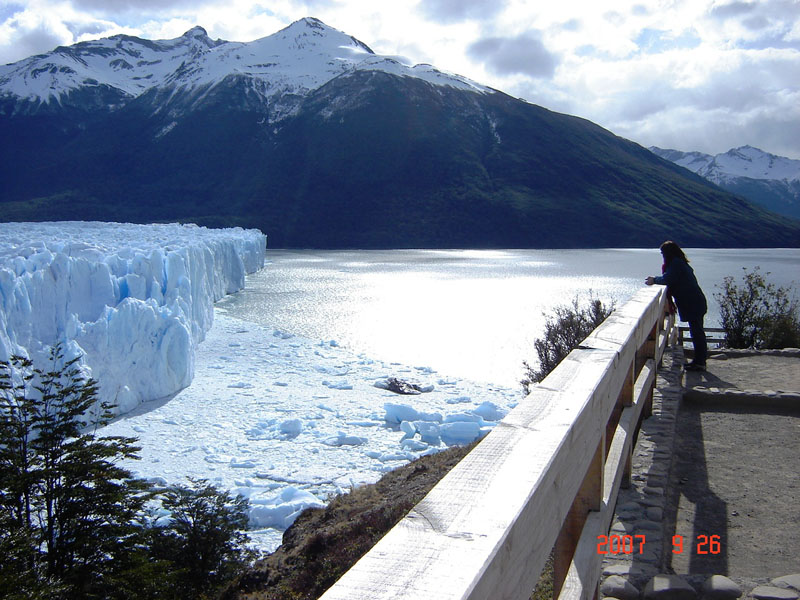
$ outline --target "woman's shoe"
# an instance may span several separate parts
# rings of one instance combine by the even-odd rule
[[[686,364],[684,368],[687,371],[704,371],[707,369],[706,368],[705,364],[701,364],[693,362],[689,362],[691,363]]]

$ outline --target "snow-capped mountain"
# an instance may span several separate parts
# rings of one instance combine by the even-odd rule
[[[754,147],[747,145],[714,155],[697,152],[683,152],[676,150],[651,147],[651,151],[660,156],[692,171],[733,193],[739,194],[780,214],[800,218],[800,161],[774,155]]]
[[[410,66],[393,57],[377,55],[364,43],[313,18],[305,18],[272,35],[247,43],[213,40],[198,26],[177,39],[156,41],[120,36],[77,44],[0,67],[0,141],[0,172],[0,221],[53,220],[93,220],[131,222],[188,221],[207,226],[241,226],[265,231],[273,247],[610,247],[651,246],[654,238],[680,238],[686,246],[798,245],[800,225],[788,224],[585,119],[557,113],[427,65]]]
[[[408,66],[391,57],[377,55],[365,44],[313,18],[305,18],[272,35],[247,43],[212,40],[202,27],[194,27],[177,39],[154,41],[123,35],[80,43],[0,67],[0,97],[26,101],[16,108],[31,111],[67,106],[85,107],[87,91],[93,99],[91,109],[103,104],[111,111],[149,90],[159,90],[159,103],[177,96],[191,99],[195,103],[224,81],[234,79],[246,82],[247,93],[272,109],[270,119],[276,120],[287,116],[303,97],[336,77],[356,71],[377,70],[421,79],[436,84],[483,92],[489,90],[462,77],[441,72],[428,65]]]

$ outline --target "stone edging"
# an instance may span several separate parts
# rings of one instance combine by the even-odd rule
[[[733,358],[737,357],[760,356],[777,356],[800,357],[800,349],[796,348],[772,349],[765,349],[761,350],[753,349],[741,349],[719,348],[720,349],[709,350],[709,356],[717,356],[721,354],[727,355]]]
[[[754,404],[773,407],[782,407],[787,408],[800,407],[800,392],[767,390],[763,391],[751,390],[741,390],[733,388],[722,388],[698,386],[692,386],[684,391],[684,399],[688,401],[701,401],[707,403],[723,403],[727,405],[746,404]]]
[[[672,461],[678,411],[684,391],[681,385],[683,349],[676,345],[664,353],[654,392],[652,416],[643,421],[632,459],[631,486],[620,490],[609,536],[632,536],[635,552],[604,555],[599,596],[608,600],[694,600],[701,597],[708,600],[734,600],[742,596],[759,600],[800,600],[800,573],[772,579],[767,586],[762,582],[736,582],[724,575],[702,576],[680,576],[661,573],[665,562],[663,554],[663,516],[666,505],[666,493]],[[788,349],[776,351],[725,351],[742,356],[765,354],[800,357],[800,349]],[[785,401],[797,405],[800,393],[754,392],[772,401]],[[720,400],[732,398],[754,400],[749,391],[732,394],[732,390],[718,390],[710,388],[712,396]]]

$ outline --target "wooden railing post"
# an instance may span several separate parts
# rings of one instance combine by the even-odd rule
[[[634,401],[634,389],[637,372],[635,369],[635,364],[631,364],[625,383],[620,394],[618,405],[620,412],[626,407],[632,406]],[[629,488],[632,469],[632,454],[630,450],[625,458],[625,464],[621,483],[621,487],[625,488]],[[611,445],[614,431],[619,421],[618,415],[611,430],[612,423],[609,422],[606,433],[608,448]]]
[[[605,434],[603,434],[579,491],[575,498],[563,524],[555,544],[553,582],[553,598],[557,599],[565,580],[589,512],[601,510],[603,497],[603,479],[606,451]]]

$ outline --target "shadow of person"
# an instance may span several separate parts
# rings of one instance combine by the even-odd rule
[[[684,402],[678,412],[676,443],[668,495],[664,549],[664,566],[675,574],[728,574],[728,539],[727,504],[709,487],[709,475],[704,443],[701,407]]]
[[[733,383],[722,379],[709,370],[704,371],[684,371],[684,387],[690,388],[693,387],[712,387],[728,389],[738,387]]]

